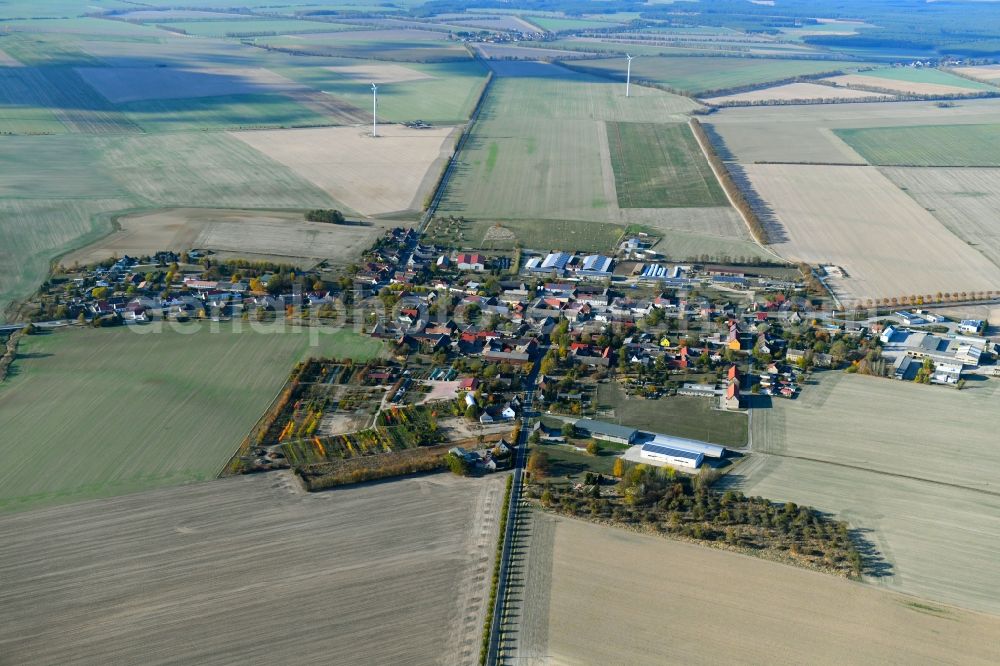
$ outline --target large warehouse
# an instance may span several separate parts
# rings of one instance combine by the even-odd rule
[[[639,433],[637,429],[625,426],[589,419],[580,419],[575,424],[575,429],[584,436],[622,444],[633,444]]]
[[[693,469],[698,469],[701,465],[704,459],[704,454],[690,451],[662,446],[653,442],[649,442],[641,446],[640,457],[646,459],[659,463],[664,463],[672,466],[683,467]]]
[[[694,440],[654,433],[654,438],[649,443],[668,448],[682,450],[697,453],[702,453],[705,457],[716,458],[722,458],[726,451],[725,447]]]

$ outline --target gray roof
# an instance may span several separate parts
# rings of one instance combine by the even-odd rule
[[[689,439],[654,433],[654,439],[649,443],[657,446],[703,454],[708,457],[721,458],[725,453],[726,449],[722,446]]]
[[[637,429],[625,426],[589,419],[581,419],[576,422],[575,427],[582,430],[592,433],[602,434],[627,440],[631,439],[638,433]]]

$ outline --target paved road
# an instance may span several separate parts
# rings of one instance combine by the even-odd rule
[[[534,416],[533,407],[534,388],[540,368],[540,360],[545,350],[539,349],[538,357],[527,379],[528,385],[523,406],[520,435],[515,451],[513,478],[499,572],[497,592],[494,604],[487,660],[488,666],[496,666],[499,662],[499,651],[502,633],[501,629],[504,603],[506,598],[507,586],[510,574],[510,562],[514,539],[514,531],[517,520],[523,469],[525,464],[526,450],[530,419]]]

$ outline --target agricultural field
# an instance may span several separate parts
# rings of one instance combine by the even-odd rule
[[[717,400],[690,396],[674,396],[653,400],[629,397],[614,383],[606,383],[598,386],[598,409],[613,409],[613,416],[603,416],[599,417],[646,431],[660,433],[718,444],[729,447],[744,447],[747,442],[748,421],[745,414],[719,410]]]
[[[787,259],[815,264],[833,264],[844,268],[848,277],[831,279],[830,285],[844,303],[860,304],[869,299],[931,294],[941,291],[987,290],[1000,283],[1000,269],[957,237],[875,168],[860,166],[826,166],[757,164],[742,167],[747,180],[769,209],[764,224],[771,227],[774,240],[771,248]]]
[[[813,75],[856,68],[861,63],[808,60],[718,57],[652,57],[637,57],[632,64],[632,76],[634,81],[647,81],[685,94],[698,95],[709,95],[713,92],[739,87],[766,84],[800,76]],[[595,74],[624,79],[626,69],[624,60],[603,59],[588,61],[573,61],[572,66]]]
[[[0,635],[6,658],[16,662],[65,663],[78,660],[149,664],[251,662],[261,659],[289,664],[329,661],[331,654],[344,663],[477,664],[503,491],[503,476],[470,480],[442,474],[306,495],[290,475],[275,473],[225,479],[0,517],[0,525],[8,536],[0,547],[0,573],[6,581]],[[45,543],[45,560],[38,559],[39,543]]]
[[[621,208],[711,207],[728,205],[728,201],[723,191],[687,123],[635,123],[607,122],[606,126],[611,160],[614,172],[618,204]]]
[[[826,105],[778,106],[723,109],[705,119],[705,128],[718,134],[722,157],[746,164],[757,162],[853,163],[863,164],[866,160],[836,134],[841,130],[899,129],[920,126],[946,126],[956,133],[958,126],[995,124],[1000,108],[1000,100],[993,99],[958,100],[943,108],[933,101],[899,102],[890,104],[846,103]],[[972,158],[986,159],[986,155],[977,153],[974,143],[977,137],[956,137],[962,140],[956,156],[947,159],[967,160],[964,165],[978,163]],[[916,144],[899,147],[904,152],[903,157],[914,159],[913,152],[933,136],[905,137]],[[900,136],[884,137],[874,134],[871,138],[874,147],[885,152],[894,148],[886,142],[901,140]],[[934,158],[948,157],[936,152]],[[895,154],[887,152],[888,156],[895,158]]]
[[[798,82],[745,92],[702,99],[706,104],[721,105],[738,103],[743,104],[758,104],[772,102],[781,102],[786,103],[804,101],[838,100],[863,100],[884,101],[894,99],[895,96],[859,90],[836,88],[815,83]]]
[[[921,95],[966,95],[989,91],[997,92],[997,89],[985,83],[976,82],[941,70],[931,69],[923,69],[917,70],[895,68],[865,71],[860,73],[832,77],[826,80],[839,86],[862,89],[866,88],[890,91],[902,94]]]
[[[196,248],[212,250],[222,258],[239,257],[310,266],[322,261],[343,265],[354,261],[380,237],[388,225],[373,221],[364,225],[336,225],[304,221],[302,211],[282,211],[194,208],[169,208],[128,214],[115,218],[115,230],[109,235],[60,257],[59,263],[65,266],[94,264],[112,257],[149,255],[167,248],[182,251]],[[392,226],[399,226],[401,222],[393,221]]]
[[[280,19],[246,18],[247,19],[220,20],[158,21],[157,25],[164,29],[201,37],[246,37],[282,35],[301,33],[320,33],[354,29],[354,26],[323,21]]]
[[[454,127],[412,129],[397,125],[379,127],[379,137],[372,139],[370,127],[352,127],[242,132],[231,135],[284,166],[302,178],[363,215],[375,215],[398,212],[422,210],[453,150]]]
[[[365,110],[365,120],[370,120],[371,102],[371,82],[377,82],[379,99],[378,118],[383,122],[405,122],[419,120],[431,123],[446,124],[464,123],[471,113],[486,82],[487,70],[479,61],[470,59],[438,63],[396,63],[343,59],[337,59],[328,65],[303,67],[292,64],[277,69],[281,74],[320,91],[340,103]]]
[[[945,167],[1000,166],[1000,125],[996,124],[981,125],[936,125],[836,130],[836,134],[870,163],[883,166],[940,166]]]
[[[574,18],[568,18],[544,16],[536,16],[532,15],[525,18],[529,22],[548,32],[578,31],[606,29],[622,25],[619,23],[605,21]]]
[[[882,168],[882,172],[895,184],[902,189],[940,221],[954,234],[980,252],[996,265],[1000,267],[1000,225],[997,220],[1000,209],[1000,169],[952,168]]]
[[[573,53],[566,50],[551,48],[539,48],[512,44],[498,43],[475,43],[473,47],[484,59],[505,60],[513,59],[522,60],[565,60],[575,56],[579,58],[594,57],[596,53],[582,52]]]
[[[6,464],[0,475],[0,510],[20,510],[209,479],[218,474],[248,431],[280,389],[292,365],[307,355],[351,357],[361,361],[379,354],[382,343],[345,330],[335,333],[316,331],[317,346],[311,346],[310,331],[272,330],[278,326],[234,324],[189,324],[177,330],[169,323],[132,328],[65,330],[24,339],[11,376],[0,388],[0,427],[5,433],[3,448]],[[59,419],[52,418],[53,405],[58,405]]]
[[[878,574],[869,577],[869,582],[905,593],[994,614],[1000,611],[1000,578],[995,571],[983,569],[980,562],[990,559],[1000,534],[1000,490],[993,472],[1000,461],[994,434],[1000,426],[1000,412],[994,408],[1000,395],[1000,381],[983,379],[970,382],[964,391],[826,372],[795,401],[782,401],[769,409],[754,409],[752,458],[733,473],[732,482],[746,492],[784,501],[807,503],[851,523],[875,545],[884,561]]]
[[[962,75],[992,84],[1000,84],[1000,65],[985,65],[981,66],[959,67],[952,70]]]
[[[531,590],[521,607],[512,649],[519,662],[660,664],[667,652],[671,660],[694,664],[715,664],[735,661],[776,664],[842,664],[846,661],[923,663],[950,662],[984,664],[993,663],[995,637],[1000,636],[1000,620],[872,588],[837,577],[738,554],[532,511],[524,575],[526,590]],[[687,574],[680,577],[648,575],[663,568],[665,562]],[[717,623],[728,628],[705,641],[705,627]],[[664,627],[670,627],[670,641],[663,641]]]
[[[473,243],[496,239],[498,234],[488,234],[496,223],[509,230],[503,237],[533,247],[550,247],[555,236],[552,223],[574,221],[619,225],[620,230],[632,223],[689,233],[691,241],[710,246],[718,239],[721,244],[745,242],[747,254],[753,253],[746,228],[727,205],[700,209],[683,208],[696,214],[672,214],[662,209],[620,208],[605,122],[654,123],[682,122],[695,104],[689,100],[653,89],[636,87],[627,103],[620,86],[544,63],[490,61],[497,78],[491,86],[481,116],[458,158],[459,167],[449,182],[438,213],[468,218],[474,226],[460,240]],[[542,236],[544,245],[531,244],[527,236]]]
[[[114,104],[161,99],[181,99],[290,92],[304,90],[303,86],[263,68],[219,68],[185,69],[165,67],[88,67],[75,70],[79,75],[109,101]]]
[[[403,29],[394,30],[358,30],[257,38],[256,43],[272,48],[292,53],[321,56],[368,58],[405,62],[439,62],[471,59],[470,55],[460,42],[448,40],[446,32],[439,32],[423,29]]]

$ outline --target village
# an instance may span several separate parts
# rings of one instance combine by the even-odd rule
[[[245,321],[325,327],[348,326],[385,343],[390,359],[358,377],[373,388],[323,400],[325,407],[306,417],[293,408],[268,445],[245,446],[240,454],[244,468],[253,470],[289,466],[296,456],[283,445],[308,440],[323,454],[298,458],[315,464],[328,458],[329,439],[376,428],[386,413],[440,403],[464,426],[435,429],[433,440],[403,438],[403,447],[384,446],[384,453],[418,445],[444,445],[472,468],[496,469],[522,416],[524,397],[529,391],[547,417],[533,424],[534,439],[580,453],[610,445],[623,458],[695,472],[703,465],[727,467],[727,452],[745,446],[745,435],[714,443],[710,433],[726,412],[743,415],[773,399],[794,399],[809,386],[811,373],[837,370],[961,388],[970,375],[995,373],[996,346],[981,320],[952,321],[929,310],[843,313],[832,310],[810,276],[797,267],[671,262],[652,249],[657,239],[641,234],[622,239],[614,256],[524,250],[492,254],[450,251],[424,243],[414,229],[395,228],[386,232],[355,265],[302,267],[244,260],[216,261],[211,252],[159,252],[152,256],[112,258],[97,266],[59,268],[24,309],[37,326],[143,326],[153,322]],[[654,402],[671,418],[624,422],[620,414]],[[708,435],[695,439],[680,436],[694,429],[706,421]],[[745,419],[737,426],[731,418],[724,427],[747,431]],[[350,446],[339,448],[341,459],[358,453]]]

